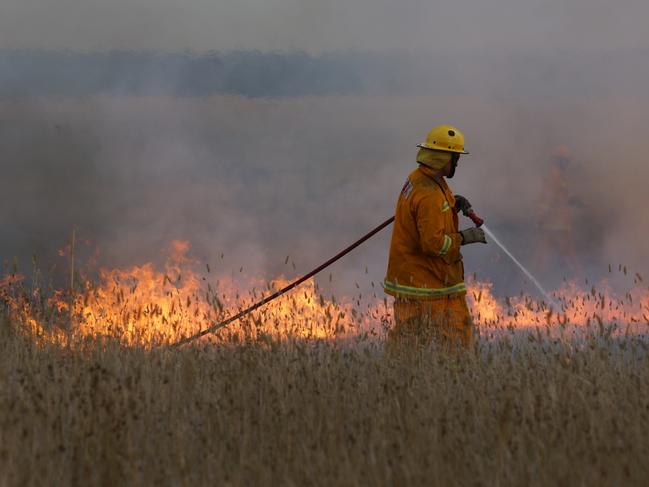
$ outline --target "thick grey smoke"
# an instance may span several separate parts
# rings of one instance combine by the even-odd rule
[[[649,41],[644,33],[649,4],[639,0],[624,0],[611,9],[604,1],[454,2],[440,6],[419,0],[403,2],[297,2],[282,0],[237,2],[175,1],[110,2],[63,0],[54,9],[38,0],[7,0],[0,9],[0,183],[1,259],[17,256],[24,269],[33,252],[48,262],[74,229],[100,251],[99,260],[108,265],[127,265],[155,259],[170,239],[190,239],[196,256],[227,271],[244,266],[249,274],[269,277],[306,271],[389,216],[404,178],[414,166],[415,146],[431,126],[448,121],[464,129],[472,155],[462,158],[453,188],[470,199],[492,227],[551,287],[567,277],[594,276],[621,262],[642,273],[648,265],[647,124],[649,112]],[[539,218],[555,151],[562,145],[569,149],[571,162],[564,171],[571,202],[570,259],[562,248],[547,248]],[[347,293],[356,281],[381,281],[385,267],[390,232],[385,232],[334,268],[334,287]],[[466,268],[510,291],[523,285],[517,270],[492,246],[466,248]],[[537,258],[541,244],[550,259],[539,265]],[[296,269],[284,264],[287,254],[295,261]]]
[[[45,257],[65,244],[73,227],[101,250],[100,262],[112,265],[129,265],[159,259],[161,250],[170,239],[190,239],[196,256],[226,272],[244,267],[249,274],[269,277],[306,271],[389,216],[404,178],[414,166],[415,145],[434,122],[451,121],[465,129],[472,154],[463,158],[452,187],[466,196],[523,260],[533,263],[539,232],[537,222],[544,179],[551,169],[554,149],[566,144],[573,155],[565,175],[577,204],[572,236],[581,275],[594,275],[619,261],[642,272],[649,258],[645,240],[648,226],[646,182],[649,178],[645,156],[648,143],[643,138],[646,100],[615,98],[583,101],[501,102],[470,97],[344,96],[263,99],[219,96],[195,99],[145,98],[107,98],[6,102],[1,105],[2,192],[3,258],[19,255],[24,265],[33,251]],[[337,290],[352,291],[354,282],[381,281],[385,267],[390,232],[386,232],[333,268]],[[521,277],[493,246],[466,248],[467,271],[495,280],[500,289],[521,288]],[[547,268],[537,269],[555,285],[566,272],[559,249]],[[283,265],[287,254],[295,261],[297,269]]]

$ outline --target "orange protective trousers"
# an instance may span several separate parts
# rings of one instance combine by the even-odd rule
[[[388,332],[388,350],[393,351],[399,351],[408,352],[429,347],[434,343],[437,349],[446,351],[465,350],[472,348],[473,342],[473,324],[468,307],[466,303],[465,295],[454,295],[431,300],[396,298],[394,304],[395,326]]]

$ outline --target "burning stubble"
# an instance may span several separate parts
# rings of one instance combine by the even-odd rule
[[[69,289],[50,289],[36,271],[31,281],[16,271],[0,279],[0,302],[14,332],[43,344],[54,344],[75,348],[90,340],[109,341],[132,347],[152,349],[178,342],[226,319],[287,285],[287,279],[279,278],[269,282],[261,279],[234,278],[194,260],[188,241],[173,241],[169,247],[164,267],[160,270],[150,262],[127,268],[100,268],[96,279],[81,271]],[[493,283],[469,280],[468,300],[478,333],[487,340],[500,337],[506,332],[534,332],[542,339],[588,339],[595,334],[610,337],[645,335],[649,324],[649,293],[643,286],[643,277],[637,272],[633,277],[621,266],[618,272],[628,278],[629,289],[622,295],[604,285],[593,286],[586,291],[576,282],[571,282],[551,294],[552,305],[523,294],[500,300],[493,293]],[[390,303],[380,292],[359,293],[337,299],[310,279],[300,287],[234,322],[205,339],[218,344],[303,341],[347,345],[364,343],[374,346],[382,341],[392,322]],[[71,266],[70,275],[75,277],[75,268]]]

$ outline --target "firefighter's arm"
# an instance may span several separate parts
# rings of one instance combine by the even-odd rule
[[[414,214],[420,238],[420,244],[423,252],[429,255],[442,257],[448,263],[454,262],[461,258],[460,253],[460,248],[462,241],[462,236],[458,233],[447,233],[444,223],[445,219],[444,211],[454,211],[447,204],[443,194],[436,192],[428,192],[424,194],[413,200]]]

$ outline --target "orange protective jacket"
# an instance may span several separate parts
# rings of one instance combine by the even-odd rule
[[[432,299],[466,294],[466,287],[464,281],[464,270],[460,248],[462,238],[458,231],[458,216],[454,210],[455,199],[444,178],[436,176],[430,168],[422,165],[411,173],[403,187],[396,206],[395,219],[392,236],[387,273],[384,283],[385,292],[393,296],[412,299]]]

